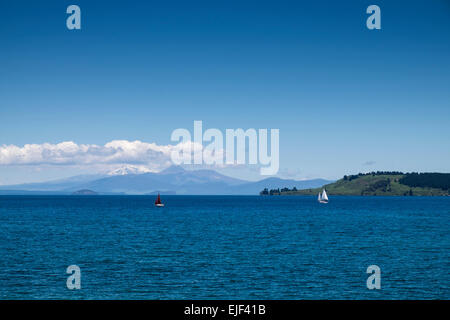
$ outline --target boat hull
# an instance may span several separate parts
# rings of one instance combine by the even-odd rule
[[[164,207],[164,204],[155,204],[156,207]]]

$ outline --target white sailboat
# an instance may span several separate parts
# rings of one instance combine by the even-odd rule
[[[321,194],[320,192],[318,195],[318,202],[321,203],[328,203],[329,201],[327,194],[324,188]]]

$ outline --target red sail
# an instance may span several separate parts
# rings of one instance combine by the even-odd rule
[[[155,202],[155,204],[161,204],[160,195],[159,193],[157,199]]]

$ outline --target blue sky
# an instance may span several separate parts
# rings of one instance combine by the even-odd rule
[[[450,100],[450,3],[444,0],[421,1],[319,1],[304,3],[297,1],[76,1],[13,1],[0,3],[0,146],[68,142],[102,145],[113,140],[138,140],[161,145],[169,144],[172,131],[177,128],[192,129],[194,120],[202,120],[204,128],[280,128],[280,176],[297,178],[338,178],[345,174],[376,170],[427,171],[449,172]],[[0,165],[0,184],[51,179],[95,170],[78,166],[35,165],[31,166]],[[71,4],[80,5],[82,13],[82,30],[70,31],[66,28],[66,7]],[[376,3],[381,9],[382,29],[371,31],[366,28],[366,7]],[[239,170],[227,173],[256,180],[255,173]]]

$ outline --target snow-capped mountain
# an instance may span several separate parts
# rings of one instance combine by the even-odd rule
[[[257,195],[264,188],[270,189],[287,187],[291,188],[295,186],[297,189],[316,188],[332,181],[317,179],[300,181],[284,179],[273,177],[254,182],[237,179],[223,175],[213,170],[187,170],[177,166],[170,167],[160,172],[153,172],[145,167],[130,165],[126,165],[112,171],[107,175],[79,176],[62,180],[39,183],[0,187],[0,194],[21,194],[20,192],[31,191],[65,193],[71,194],[79,190],[91,190],[101,194],[151,194],[156,192],[185,195]]]
[[[107,173],[108,176],[119,176],[133,174],[133,175],[137,174],[141,174],[153,172],[153,171],[148,168],[144,166],[128,165],[124,165]]]

